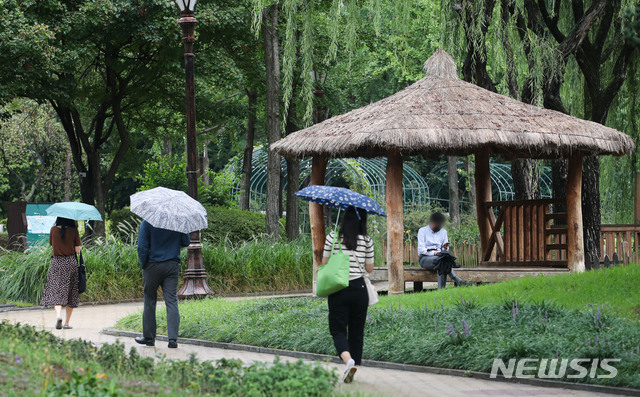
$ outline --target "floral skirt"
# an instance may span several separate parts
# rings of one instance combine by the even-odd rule
[[[51,262],[46,285],[43,294],[41,305],[60,305],[74,308],[78,306],[78,264],[75,256],[54,256]]]

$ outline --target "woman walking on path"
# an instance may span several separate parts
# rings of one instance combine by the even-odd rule
[[[347,366],[342,378],[345,383],[351,383],[358,367],[361,363],[363,348],[363,338],[369,300],[364,278],[365,272],[372,273],[374,265],[374,252],[373,243],[367,232],[367,212],[350,206],[345,213],[343,224],[339,231],[338,242],[342,244],[342,249],[350,254],[349,286],[333,294],[328,297],[329,319],[329,328],[338,354]],[[335,233],[331,232],[326,238],[323,256],[324,256],[323,265],[327,263],[331,253]]]
[[[57,318],[55,329],[72,329],[69,323],[73,308],[78,307],[78,266],[76,255],[80,253],[81,244],[76,222],[67,218],[58,217],[55,224],[50,231],[49,242],[53,249],[53,255],[43,296],[40,305],[54,305]],[[62,306],[66,306],[66,318],[63,326],[61,311]]]

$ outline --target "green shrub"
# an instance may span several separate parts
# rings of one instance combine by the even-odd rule
[[[235,208],[227,208],[211,206],[207,207],[208,217],[208,229],[202,231],[202,238],[207,241],[214,242],[229,241],[234,244],[248,241],[265,234],[266,230],[266,224],[265,215],[253,212],[245,211]],[[281,235],[284,235],[284,227],[281,223]]]
[[[154,188],[160,186],[176,190],[187,191],[186,165],[186,158],[182,153],[175,155],[158,155],[149,160],[145,163],[143,173],[140,178],[141,184],[140,191]]]
[[[210,181],[209,185],[204,185],[203,183],[199,183],[199,201],[204,204],[202,205],[224,207],[231,207],[237,204],[237,194],[231,194],[237,183],[237,177],[231,172],[225,169],[217,173],[211,172],[209,169],[209,175]]]
[[[137,235],[141,219],[140,217],[132,213],[128,207],[124,207],[124,208],[111,211],[108,218],[110,222],[110,234],[121,241],[126,242],[135,242],[137,239]]]
[[[135,348],[127,349],[121,343],[105,344],[98,348],[83,340],[66,340],[28,326],[16,326],[0,321],[0,366],[4,373],[0,373],[0,395],[35,395],[92,397],[97,396],[129,396],[152,395],[181,396],[270,396],[283,397],[326,396],[333,395],[337,380],[336,374],[318,364],[306,364],[302,362],[282,362],[277,359],[272,363],[254,363],[246,366],[239,360],[202,361],[192,356],[187,360],[155,360],[151,357],[142,358]]]

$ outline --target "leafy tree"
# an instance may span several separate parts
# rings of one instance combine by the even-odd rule
[[[48,198],[47,202],[61,200],[64,194],[63,187],[70,183],[64,167],[68,151],[68,146],[63,130],[49,106],[37,104],[33,101],[22,99],[16,99],[1,110],[9,116],[0,122],[0,139],[2,143],[0,150],[0,165],[19,185],[19,193],[20,199],[27,202],[32,201],[41,188],[43,184],[47,184],[48,191],[40,195]]]

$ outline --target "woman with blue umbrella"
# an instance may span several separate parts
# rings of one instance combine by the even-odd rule
[[[323,255],[323,266],[327,264],[332,254],[339,250],[349,255],[348,285],[328,296],[329,320],[329,331],[332,336],[337,353],[346,366],[341,380],[345,383],[352,382],[358,367],[361,363],[363,351],[364,333],[368,307],[377,301],[377,294],[368,279],[368,274],[372,272],[374,267],[374,249],[372,240],[367,232],[367,213],[387,216],[377,202],[370,198],[345,188],[327,186],[311,185],[295,194],[303,199],[323,205],[346,210],[342,225],[338,232],[334,231],[326,236]]]
[[[81,248],[81,243],[76,220],[103,220],[96,207],[81,203],[66,202],[54,204],[46,210],[48,215],[57,217],[54,226],[50,229],[49,240],[53,253],[47,280],[40,305],[48,306],[53,304],[57,318],[55,326],[56,329],[71,329],[69,322],[74,308],[78,307],[79,296],[78,281],[78,263],[76,255],[80,254]],[[66,307],[66,314],[64,324],[62,316],[62,307]]]

